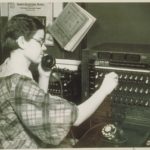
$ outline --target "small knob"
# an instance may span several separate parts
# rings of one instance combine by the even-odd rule
[[[119,87],[119,91],[122,91],[123,87],[121,87],[123,86]]]
[[[140,78],[140,81],[143,81],[144,77],[142,75]]]
[[[133,79],[133,75],[132,74],[129,78],[131,81]]]
[[[138,92],[138,88],[137,88],[134,90],[136,94]]]
[[[129,92],[132,92],[133,90],[132,86],[129,90]]]
[[[149,101],[146,101],[145,106],[148,106],[149,105]]]
[[[95,84],[95,88],[96,90],[99,86],[99,84]]]
[[[103,75],[103,73],[101,73],[100,72],[99,77],[102,77]]]
[[[130,102],[130,104],[133,104],[133,99],[131,97]]]
[[[62,84],[65,86],[67,86],[67,83]]]
[[[140,103],[139,102],[136,98],[135,103],[136,104]]]
[[[138,80],[138,76],[135,76],[134,80]]]
[[[144,90],[142,89],[144,88],[140,89],[139,93],[140,91],[140,94],[142,94]]]
[[[99,75],[98,76],[98,71],[95,76],[95,79],[97,79]]]
[[[127,85],[124,89],[124,91],[127,91],[128,89]]]
[[[146,79],[145,83],[148,84],[149,82],[149,78],[147,76]]]
[[[148,94],[149,92],[149,90],[147,88],[145,91],[145,94]]]
[[[122,79],[123,75],[121,74],[119,77],[119,79]]]
[[[125,74],[124,79],[127,79],[128,77],[128,75],[126,75]]]

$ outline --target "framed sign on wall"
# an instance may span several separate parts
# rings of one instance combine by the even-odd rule
[[[54,12],[53,9],[53,3],[49,2],[45,3],[38,2],[40,3],[8,3],[8,19],[9,19],[13,16],[19,14],[25,14],[38,17],[42,22],[45,26],[46,27],[52,25],[53,19],[54,14],[52,13]],[[54,44],[54,42],[52,36],[51,37],[50,33],[46,32],[45,45],[49,46],[53,46]]]

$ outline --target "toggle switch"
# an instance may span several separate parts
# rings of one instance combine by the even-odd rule
[[[127,85],[124,89],[125,93],[128,89],[128,88]]]
[[[148,84],[149,82],[149,78],[147,76],[146,79],[145,83]]]
[[[149,104],[148,100],[147,102],[146,100],[145,106],[148,106]]]
[[[128,75],[126,75],[125,74],[124,79],[127,79],[128,77]]]
[[[129,78],[131,81],[133,79],[133,75],[132,74]]]
[[[140,81],[143,81],[144,77],[142,75],[140,78]]]
[[[134,76],[136,77],[133,79],[137,81],[138,80],[138,76]]]
[[[121,74],[119,77],[119,79],[122,79],[123,75]]]
[[[148,94],[149,92],[149,90],[147,88],[145,91],[145,94]]]
[[[98,71],[95,76],[95,79],[97,79],[99,75],[98,76]]]
[[[140,94],[142,94],[144,90],[142,89],[144,88],[140,89],[139,93],[140,91]]]
[[[136,94],[138,92],[138,88],[137,88],[134,90]]]
[[[103,73],[101,73],[100,72],[99,77],[102,77],[103,75]]]
[[[129,90],[129,92],[132,92],[133,90],[132,86]]]

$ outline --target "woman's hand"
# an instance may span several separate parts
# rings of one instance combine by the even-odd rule
[[[108,95],[109,94],[117,87],[118,83],[118,76],[115,72],[111,72],[111,73],[106,74],[102,83],[100,89],[106,93]]]
[[[45,72],[41,66],[41,62],[38,66],[39,77],[40,76],[41,77],[45,76],[46,77],[50,77],[51,71],[52,70],[46,71]]]

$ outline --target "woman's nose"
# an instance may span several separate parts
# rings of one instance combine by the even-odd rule
[[[46,48],[45,44],[42,45],[42,49],[43,51],[47,50],[47,46]]]

